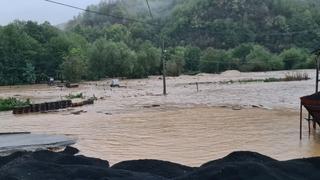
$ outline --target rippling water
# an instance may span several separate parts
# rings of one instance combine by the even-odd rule
[[[110,115],[100,114],[90,110],[86,113],[77,116],[64,112],[49,114],[38,114],[15,116],[10,113],[0,113],[0,132],[15,131],[30,131],[36,133],[67,134],[78,139],[76,147],[80,149],[82,154],[97,157],[108,160],[113,164],[120,161],[132,159],[162,159],[190,165],[199,165],[210,160],[220,158],[233,151],[240,150],[247,150],[256,151],[283,160],[287,159],[320,155],[320,144],[319,133],[314,133],[309,137],[305,130],[302,142],[299,138],[299,119],[298,112],[291,110],[279,110],[245,109],[239,111],[223,108],[196,107],[184,109],[155,109],[147,111],[140,110],[130,113]]]

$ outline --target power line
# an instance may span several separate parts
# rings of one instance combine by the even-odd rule
[[[57,4],[63,6],[69,7],[75,9],[87,12],[96,14],[104,16],[111,17],[117,19],[130,21],[137,22],[150,25],[155,26],[159,26],[158,24],[147,22],[131,18],[119,16],[114,15],[106,13],[103,13],[101,12],[88,9],[86,9],[79,7],[63,3],[51,0],[43,0],[48,2],[50,3]]]
[[[149,1],[147,0],[146,1],[149,11],[149,13],[152,19],[153,19],[153,16],[150,5],[149,6]]]
[[[161,58],[162,66],[163,86],[163,95],[167,95],[167,91],[166,78],[166,63],[164,58],[165,54],[165,45],[164,38],[160,36],[159,35],[159,39],[161,43]],[[150,6],[150,5],[148,0],[146,0],[147,5],[149,10],[150,15],[152,19],[153,20],[154,20]]]

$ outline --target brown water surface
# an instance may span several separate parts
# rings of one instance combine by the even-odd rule
[[[245,109],[238,111],[227,108],[196,107],[183,109],[157,109],[146,111],[140,111],[124,114],[108,115],[89,112],[78,116],[68,114],[67,112],[61,113],[14,116],[10,113],[0,113],[0,128],[2,132],[15,131],[30,131],[35,133],[68,134],[79,139],[76,147],[80,149],[82,154],[109,160],[112,164],[120,161],[132,159],[162,159],[195,166],[210,160],[220,158],[233,151],[240,150],[256,151],[282,160],[294,158],[320,155],[320,145],[319,134],[312,134],[309,139],[308,133],[304,132],[303,140],[299,141],[299,133],[298,112],[291,110],[285,110]]]

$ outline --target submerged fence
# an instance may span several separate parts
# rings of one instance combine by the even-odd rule
[[[25,114],[30,113],[45,112],[72,107],[77,107],[87,105],[94,104],[94,99],[92,98],[88,99],[81,102],[74,103],[73,104],[71,100],[64,100],[52,102],[48,102],[37,104],[32,104],[27,106],[15,107],[13,110],[13,114]]]
[[[50,102],[43,103],[37,104],[32,104],[28,106],[15,107],[13,110],[13,114],[24,114],[29,113],[44,112],[61,109],[64,109],[72,106],[72,101],[70,100],[60,100],[62,101]]]

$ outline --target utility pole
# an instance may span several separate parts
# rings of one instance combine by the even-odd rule
[[[319,91],[319,78],[320,64],[320,54],[317,54],[316,57],[316,93],[320,92]]]
[[[167,95],[166,84],[166,57],[165,59],[166,54],[165,49],[164,38],[161,34],[159,37],[161,49],[161,53],[162,69],[162,74],[163,78],[162,76],[163,82],[163,95],[165,96]],[[152,20],[154,19],[153,16],[150,5],[148,0],[146,0],[146,2],[149,12],[150,16]]]
[[[161,48],[162,53],[161,57],[162,61],[162,67],[163,67],[162,72],[163,78],[162,76],[163,82],[163,95],[167,95],[166,84],[166,62],[165,55],[166,55],[164,42],[164,38],[160,38],[162,42],[160,43],[162,43]]]

